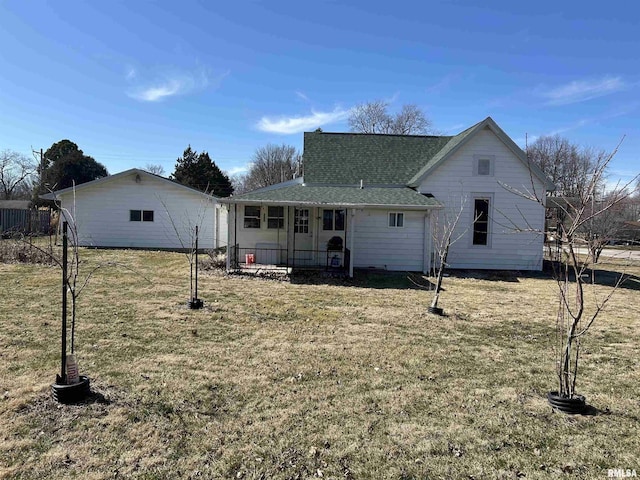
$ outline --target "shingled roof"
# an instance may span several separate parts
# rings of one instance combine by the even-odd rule
[[[555,186],[535,164],[529,162],[524,153],[491,118],[487,118],[454,136],[430,136],[342,133],[304,132],[304,183],[295,180],[222,200],[223,203],[244,203],[252,201],[267,203],[306,203],[334,205],[356,205],[404,206],[431,208],[441,206],[437,201],[419,194],[415,190],[428,175],[482,129],[490,129],[534,175],[541,179],[548,190],[554,190]]]
[[[319,184],[338,185],[357,185],[362,180],[365,185],[407,185],[417,172],[453,138],[449,136],[418,136],[371,134],[343,133],[305,132],[304,143],[305,183],[309,185]]]
[[[225,199],[220,199],[224,203],[249,203],[256,202],[266,204],[281,204],[338,206],[385,207],[399,207],[424,209],[438,207],[442,205],[432,197],[421,194],[412,189],[405,187],[390,188],[386,187],[372,187],[362,188],[351,186],[312,186],[300,184],[295,184],[276,189],[262,189]]]

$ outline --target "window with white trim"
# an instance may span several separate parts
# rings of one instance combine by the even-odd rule
[[[309,209],[295,209],[294,220],[294,233],[309,233]]]
[[[244,205],[244,228],[251,229],[257,228],[258,230],[260,227],[260,216],[261,210],[260,206]]]
[[[279,229],[284,228],[284,206],[269,206],[267,214],[267,229]]]
[[[135,222],[154,222],[154,210],[130,210],[130,221]]]
[[[323,209],[323,230],[328,231],[344,231],[345,227],[345,209]]]
[[[473,239],[473,245],[480,245],[487,246],[489,238],[489,222],[490,202],[490,198],[474,198]]]
[[[400,212],[391,212],[389,213],[388,222],[388,226],[390,227],[401,228],[404,226],[404,213]]]

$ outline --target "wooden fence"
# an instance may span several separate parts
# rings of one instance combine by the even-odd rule
[[[48,233],[50,228],[51,215],[49,210],[10,209],[0,209],[0,234],[4,234],[12,232],[31,233]]]

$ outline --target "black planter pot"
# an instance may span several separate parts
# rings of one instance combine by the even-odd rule
[[[561,412],[569,414],[581,414],[585,412],[586,408],[585,396],[577,395],[571,398],[560,395],[557,391],[552,391],[547,394],[548,403],[552,406],[551,407]]]
[[[51,385],[53,399],[60,403],[68,404],[71,403],[76,403],[81,401],[90,393],[90,381],[88,377],[81,375],[79,383],[69,385],[65,384],[55,383]]]
[[[201,309],[203,306],[204,305],[203,300],[196,298],[194,298],[188,302],[188,305],[190,309]]]
[[[444,314],[443,309],[439,307],[434,307],[430,306],[429,308],[428,306],[428,312],[434,314],[441,316]]]

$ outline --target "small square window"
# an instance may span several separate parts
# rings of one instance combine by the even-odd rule
[[[493,176],[494,162],[494,156],[486,156],[474,155],[474,162],[473,166],[474,170],[474,175],[479,176]]]
[[[147,222],[153,222],[154,220],[154,211],[146,210],[145,209],[142,213],[142,221]]]
[[[130,221],[134,221],[138,222],[142,220],[142,211],[140,210],[130,210]]]
[[[391,227],[395,227],[400,228],[404,226],[404,214],[400,212],[391,212],[393,213],[389,213],[389,219],[388,226]]]
[[[479,159],[478,162],[478,175],[490,175],[490,170],[491,164],[489,159]]]

